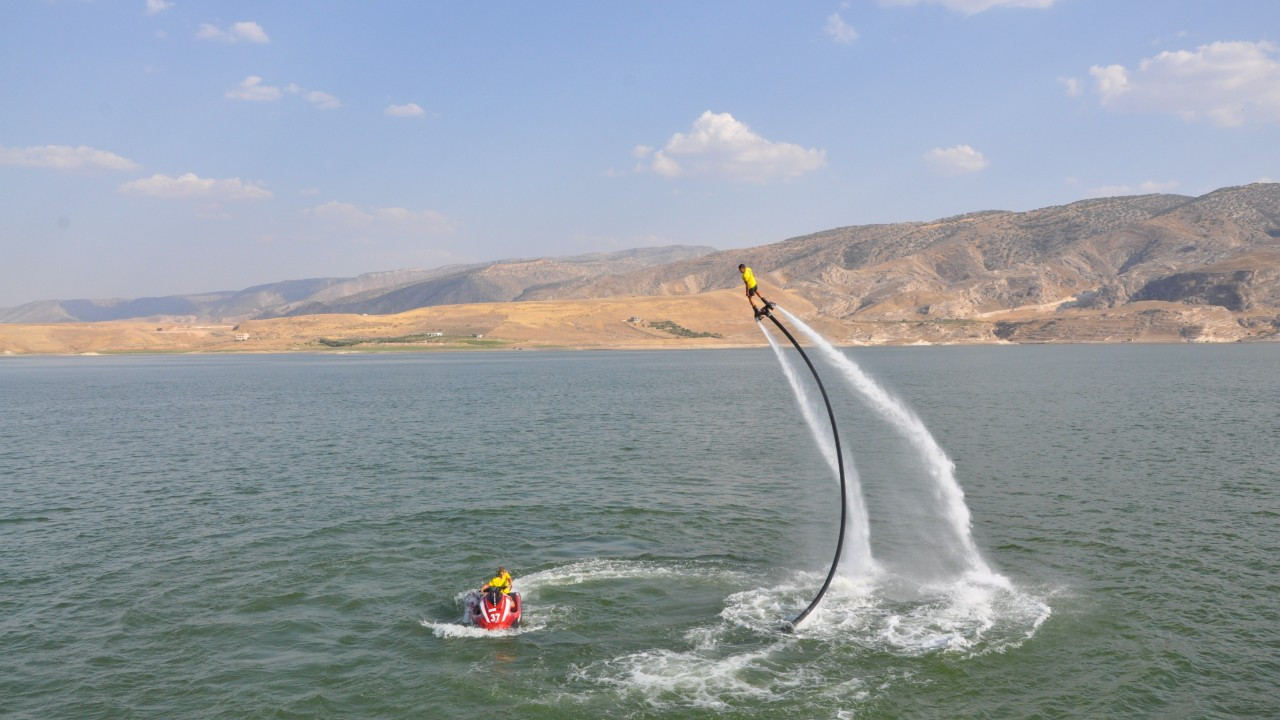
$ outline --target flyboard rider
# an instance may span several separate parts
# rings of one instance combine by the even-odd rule
[[[755,315],[759,317],[761,313],[766,311],[770,308],[775,307],[775,303],[769,301],[759,293],[758,285],[752,269],[744,264],[739,264],[738,269],[742,275],[743,280],[746,287],[746,295]],[[752,297],[759,297],[764,304],[763,308],[757,309]]]

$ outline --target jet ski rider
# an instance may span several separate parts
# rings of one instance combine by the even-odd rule
[[[479,590],[482,594],[495,591],[500,591],[504,595],[511,593],[513,579],[504,567],[500,566],[497,570],[497,575]]]

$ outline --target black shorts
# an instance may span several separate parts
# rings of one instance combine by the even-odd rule
[[[758,296],[758,286],[756,287],[752,287],[747,289],[747,293],[748,297],[754,296]]]

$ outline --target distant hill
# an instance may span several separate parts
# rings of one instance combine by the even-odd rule
[[[40,301],[0,310],[0,323],[96,322],[140,318],[198,321],[233,321],[257,316],[268,309],[316,298],[335,297],[379,287],[391,287],[433,276],[451,269],[443,268],[435,270],[407,270],[371,273],[354,278],[324,278],[286,281],[256,286],[242,290],[131,299],[85,299]]]
[[[1223,189],[1198,197],[1165,194],[1097,199],[1025,212],[985,211],[933,221],[844,227],[740,251],[720,252],[618,275],[572,280],[528,290],[524,299],[594,298],[636,295],[693,294],[741,285],[735,266],[744,261],[755,269],[764,289],[779,285],[811,299],[824,315],[849,322],[929,318],[975,318],[1022,309],[1106,308],[1150,300],[1216,306],[1235,311],[1280,307],[1280,184],[1257,184]]]
[[[171,321],[234,322],[247,319],[339,312],[382,314],[442,304],[518,300],[528,289],[569,279],[601,276],[686,259],[715,251],[711,247],[671,246],[553,259],[517,259],[423,270],[403,270],[370,273],[351,278],[324,278],[284,281],[251,287],[243,290],[129,299],[85,299],[40,301],[0,310],[0,323],[94,322],[144,318]]]
[[[262,313],[259,318],[339,313],[391,314],[423,307],[491,302],[517,301],[527,299],[541,288],[558,286],[571,281],[595,279],[685,260],[715,252],[714,248],[693,246],[670,246],[658,248],[636,249],[604,254],[593,254],[562,258],[541,258],[525,260],[511,260],[464,268],[389,288],[378,288],[334,298],[314,298],[309,301],[289,304]]]
[[[230,322],[329,314],[383,315],[442,305],[696,295],[742,287],[736,267],[740,261],[753,266],[766,294],[775,289],[808,301],[822,320],[847,329],[847,342],[911,341],[898,324],[934,324],[911,331],[939,342],[1014,341],[1018,342],[1109,341],[1124,337],[1269,338],[1280,334],[1280,184],[1261,183],[1221,189],[1199,197],[1165,194],[1094,199],[1024,212],[982,211],[932,221],[842,227],[753,248],[721,252],[705,247],[676,246],[561,258],[516,259],[472,265],[275,283],[233,292],[122,300],[47,301],[0,311],[0,323],[44,323],[152,317]]]

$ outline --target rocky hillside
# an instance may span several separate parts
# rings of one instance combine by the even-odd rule
[[[562,258],[542,258],[527,260],[509,260],[476,267],[463,268],[389,289],[378,288],[341,297],[289,304],[260,314],[260,318],[335,313],[390,314],[430,306],[525,300],[544,287],[623,274],[649,267],[664,265],[712,253],[715,249],[707,247],[670,246],[661,248],[636,249],[606,254],[594,254]]]
[[[847,321],[981,318],[1021,309],[1052,310],[1109,308],[1150,300],[1218,306],[1237,312],[1280,307],[1280,184],[1255,184],[1219,190],[1200,197],[1157,195],[1096,199],[1026,212],[985,211],[928,222],[845,227],[746,250],[719,253],[621,275],[564,282],[530,290],[525,298],[586,298],[624,295],[691,294],[740,285],[736,264],[752,264],[766,289],[781,286],[811,299],[824,315]]]

